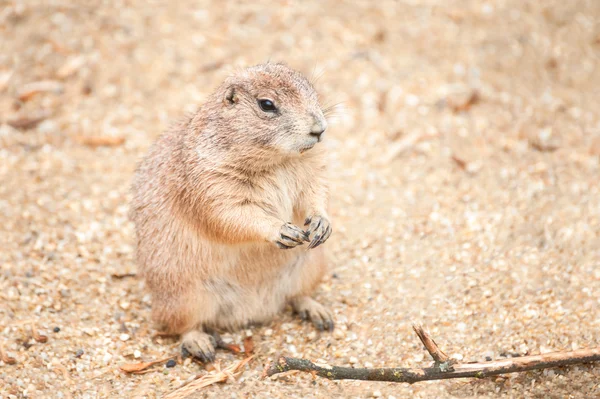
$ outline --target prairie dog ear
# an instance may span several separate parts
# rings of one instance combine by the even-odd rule
[[[226,91],[224,100],[227,105],[232,105],[238,102],[239,100],[238,88],[232,85],[228,87]]]

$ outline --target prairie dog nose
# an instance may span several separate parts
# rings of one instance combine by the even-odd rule
[[[322,134],[327,128],[327,123],[324,118],[321,118],[315,117],[315,121],[311,127],[310,134],[319,138]]]

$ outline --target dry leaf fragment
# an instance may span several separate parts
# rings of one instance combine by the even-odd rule
[[[192,360],[199,364],[204,366],[204,369],[208,372],[216,371],[220,371],[220,365],[217,363],[206,363],[206,364],[201,362],[195,358]]]
[[[147,369],[155,365],[159,364],[164,363],[174,358],[170,357],[154,361],[149,362],[145,362],[130,364],[125,364],[120,366],[120,369],[125,372],[135,374],[141,374],[145,373]]]
[[[483,166],[481,160],[475,160],[469,161],[460,156],[456,154],[452,154],[451,158],[457,165],[460,169],[472,175],[476,174],[481,168]]]
[[[238,354],[242,352],[240,346],[236,344],[231,344],[223,343],[223,349],[229,350],[230,351],[235,354]]]
[[[254,351],[254,346],[253,337],[251,336],[247,336],[244,340],[243,344],[244,346],[244,353],[251,355]]]
[[[5,352],[4,347],[1,343],[0,345],[0,360],[7,364],[11,365],[16,363],[16,359],[10,356]]]
[[[34,128],[41,122],[50,116],[50,113],[46,111],[42,112],[39,112],[35,114],[29,116],[25,116],[12,119],[6,121],[6,123],[12,127],[17,129],[26,130]]]
[[[454,153],[451,158],[456,163],[459,168],[464,169],[462,170],[466,169],[467,163],[464,159],[462,159],[456,155]]]
[[[55,369],[60,371],[65,379],[66,380],[70,383],[72,380],[68,371],[63,365],[58,364],[54,364],[51,366]]]
[[[132,272],[128,273],[115,273],[111,274],[111,277],[118,279],[122,279],[130,277],[135,277],[138,275],[135,273]]]
[[[8,86],[8,82],[9,82],[14,73],[13,69],[12,71],[1,72],[0,75],[0,92],[3,92],[6,87]]]
[[[456,113],[461,112],[465,112],[469,110],[473,105],[477,104],[480,100],[480,96],[477,90],[473,90],[466,96],[460,96],[453,98],[448,98],[447,102],[452,111]]]
[[[33,323],[30,325],[32,336],[36,342],[41,343],[45,343],[48,341],[48,337],[45,335],[41,334],[38,332],[34,323]]]
[[[37,333],[37,330],[34,334],[33,338],[37,341],[36,342],[42,343],[46,343],[48,341],[48,337],[45,335]]]
[[[82,144],[92,147],[107,146],[111,147],[118,146],[122,145],[125,141],[125,137],[107,136],[85,136],[81,135],[76,137],[76,140]]]
[[[406,151],[412,149],[417,142],[421,137],[419,134],[413,133],[414,134],[407,135],[403,137],[399,140],[389,145],[387,154],[383,158],[383,163],[388,163]]]
[[[552,152],[556,150],[560,147],[560,141],[558,137],[554,133],[552,127],[548,127],[535,132],[537,133],[529,135],[529,145],[536,150],[543,152]]]
[[[69,59],[66,63],[61,66],[57,72],[57,77],[63,79],[68,77],[72,75],[80,69],[85,63],[85,58],[81,56],[77,56]]]
[[[17,96],[19,100],[24,102],[29,100],[39,93],[45,93],[49,92],[52,93],[59,94],[63,92],[63,86],[60,82],[53,80],[44,80],[30,83],[26,85],[19,91]]]

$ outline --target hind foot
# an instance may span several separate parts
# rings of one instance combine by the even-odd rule
[[[184,334],[182,338],[182,342],[181,346],[183,355],[185,356],[189,354],[198,359],[204,363],[212,363],[215,359],[215,350],[216,342],[214,337],[202,331],[197,330],[193,330]]]
[[[310,320],[317,329],[321,331],[327,330],[332,331],[334,327],[333,314],[325,307],[313,299],[307,296],[295,297],[290,301],[293,309],[299,315],[302,320]]]

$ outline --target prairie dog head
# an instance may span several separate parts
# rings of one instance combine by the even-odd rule
[[[294,156],[308,150],[322,140],[323,134],[328,126],[313,86],[302,74],[282,64],[268,63],[248,68],[227,78],[218,92],[222,96],[220,125],[226,128],[232,136],[228,138],[238,144],[245,144],[282,155]]]

